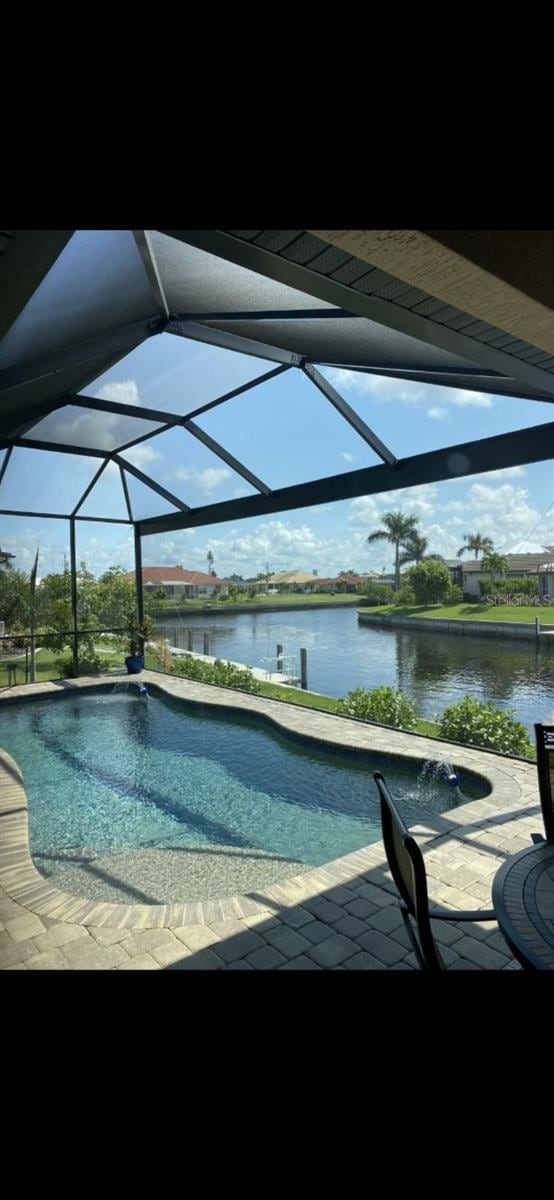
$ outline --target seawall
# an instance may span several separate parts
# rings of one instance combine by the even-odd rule
[[[224,615],[228,613],[272,612],[357,607],[360,603],[360,598],[356,597],[342,602],[306,602],[274,604],[260,604],[250,603],[234,605],[229,604],[209,605],[191,608],[185,606],[152,610],[153,619],[158,620],[177,617],[183,619],[197,615],[204,616]]]
[[[521,639],[536,642],[542,648],[554,649],[554,626],[541,624],[541,636],[537,639],[535,625],[526,623],[452,620],[441,618],[404,617],[391,614],[379,615],[358,609],[358,622],[375,626],[422,630],[428,632],[481,636],[493,638]]]

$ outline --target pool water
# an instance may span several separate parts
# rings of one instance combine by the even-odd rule
[[[1,716],[0,743],[21,767],[29,802],[30,848],[39,869],[60,885],[94,897],[133,901],[197,899],[226,894],[329,861],[381,838],[378,798],[371,771],[382,769],[407,823],[454,807],[453,795],[444,783],[421,778],[420,768],[380,756],[338,752],[277,732],[261,718],[138,695],[138,687],[124,692],[67,696],[54,702],[47,699],[11,706]],[[476,777],[465,777],[460,785],[465,799],[484,794],[488,787]],[[139,862],[143,863],[148,881],[142,887]]]

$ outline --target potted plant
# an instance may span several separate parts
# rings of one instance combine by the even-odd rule
[[[153,625],[149,618],[145,618],[140,622],[135,611],[131,610],[127,613],[126,622],[129,655],[125,658],[128,674],[140,673],[144,665],[144,643],[151,638],[153,633]]]

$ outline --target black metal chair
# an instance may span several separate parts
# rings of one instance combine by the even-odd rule
[[[539,790],[546,841],[550,842],[554,841],[554,727],[538,723],[534,725],[535,733]],[[540,834],[532,834],[532,841],[537,843],[545,840]]]
[[[380,795],[382,830],[384,843],[390,870],[401,897],[401,911],[403,920],[419,965],[423,970],[432,971],[445,970],[445,965],[433,936],[430,919],[450,921],[479,921],[496,920],[494,910],[447,910],[429,906],[426,872],[422,854],[416,841],[410,834],[401,817],[391,796],[384,778],[380,772],[375,772],[374,777]],[[417,927],[417,938],[413,928],[412,920]]]

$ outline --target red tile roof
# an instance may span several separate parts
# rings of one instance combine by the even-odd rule
[[[217,577],[202,572],[186,570],[180,567],[144,567],[142,572],[143,584],[150,583],[167,584],[176,582],[189,585],[199,585],[226,586],[227,582]],[[131,582],[135,582],[135,571],[126,573],[125,578]]]

